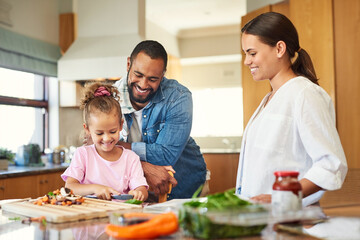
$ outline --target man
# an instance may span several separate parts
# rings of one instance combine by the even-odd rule
[[[127,67],[128,75],[115,83],[119,90],[121,98],[120,103],[125,119],[123,134],[126,139],[118,143],[124,147],[132,150],[140,156],[145,177],[152,191],[157,195],[169,192],[169,182],[174,186],[168,199],[179,198],[189,198],[206,181],[206,164],[198,146],[190,136],[192,121],[192,101],[191,92],[175,80],[170,80],[164,77],[167,64],[167,54],[163,46],[159,42],[147,40],[139,43],[133,51],[127,61]],[[174,178],[167,173],[170,168],[174,173]]]

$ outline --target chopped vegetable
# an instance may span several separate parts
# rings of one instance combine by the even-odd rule
[[[171,212],[164,213],[153,217],[149,220],[144,222],[127,226],[120,226],[112,224],[108,224],[105,229],[106,233],[112,237],[119,238],[141,239],[145,239],[154,238],[171,234],[177,231],[178,227],[178,223],[177,216]]]
[[[124,202],[126,203],[133,204],[137,204],[138,205],[143,203],[143,201],[138,200],[134,199],[130,199]]]
[[[208,212],[212,212],[219,213],[219,218],[229,217],[226,215],[220,215],[225,212],[230,213],[242,214],[240,212],[246,213],[253,212],[262,212],[266,210],[263,207],[254,205],[247,201],[240,199],[234,194],[235,190],[233,188],[222,193],[218,193],[207,196],[207,201],[199,201],[195,199],[189,202],[183,203],[184,207],[179,211],[179,219],[180,225],[185,229],[185,234],[193,237],[205,239],[231,238],[258,234],[263,230],[266,225],[260,224],[262,225],[246,226],[232,225],[230,222],[225,224],[223,223],[216,223],[213,218],[209,218]]]
[[[38,217],[33,217],[22,220],[22,223],[40,222],[43,226],[46,226],[47,224],[46,217],[42,216]]]
[[[18,217],[10,217],[7,219],[15,221],[18,221],[22,218]]]
[[[69,206],[73,204],[81,204],[84,202],[84,198],[82,196],[74,195],[72,191],[70,189],[62,187],[61,190],[57,189],[52,192],[50,192],[42,197],[40,197],[34,201],[34,204],[37,205],[41,206],[45,204],[47,204]]]

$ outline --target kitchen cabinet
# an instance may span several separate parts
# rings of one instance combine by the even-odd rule
[[[42,174],[37,176],[38,196],[41,196],[49,192],[50,191],[61,188],[65,183],[60,176],[63,172],[58,172],[54,173]]]
[[[18,198],[25,198],[29,197],[34,198],[38,197],[37,185],[36,176],[21,176],[23,177],[18,177],[8,178],[3,180],[4,185],[3,192],[3,199]]]
[[[0,199],[4,199],[4,191],[5,187],[4,184],[4,180],[0,180]]]
[[[64,186],[64,183],[60,176],[63,171],[58,172],[35,175],[16,177],[11,177],[4,179],[0,179],[0,199],[4,199],[25,198],[29,197],[34,198],[44,195],[50,191]]]
[[[234,188],[236,184],[237,168],[238,170],[239,153],[204,153],[203,155],[207,165],[207,169],[210,170],[211,174],[209,184],[210,190],[210,194],[224,191],[231,188]]]

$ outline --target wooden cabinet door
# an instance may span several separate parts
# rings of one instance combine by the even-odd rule
[[[4,180],[0,180],[0,200],[3,200],[4,198],[4,192],[5,188],[4,184]]]
[[[205,161],[207,165],[207,169],[210,170],[211,174],[209,184],[210,190],[210,194],[216,193],[218,192],[222,192],[231,188],[235,188],[239,157],[239,153],[228,153],[230,154],[224,153],[225,154],[203,154]]]
[[[26,176],[22,177],[16,177],[4,179],[4,199],[25,198],[29,197],[34,198],[38,197],[37,184],[37,176]]]
[[[60,176],[63,173],[61,172],[57,172],[53,173],[43,174],[37,176],[38,187],[38,191],[39,195],[40,196],[44,195],[51,191],[58,189],[60,189],[63,185],[64,187],[64,181],[62,180]]]
[[[310,0],[289,0],[290,14],[290,18],[298,31],[300,42],[300,47],[304,48],[309,54],[313,62],[320,86],[325,89],[327,93],[331,96],[334,103],[336,103],[335,94],[335,60],[334,49],[333,10],[333,0],[318,0],[314,1]],[[344,26],[344,28],[347,24],[347,21]]]

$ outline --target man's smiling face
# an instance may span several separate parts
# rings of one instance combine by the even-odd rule
[[[130,99],[134,109],[139,110],[146,106],[151,99],[155,94],[159,87],[162,79],[164,75],[164,63],[161,58],[155,59],[151,59],[148,55],[141,51],[131,63],[128,57],[128,78],[127,80]]]

